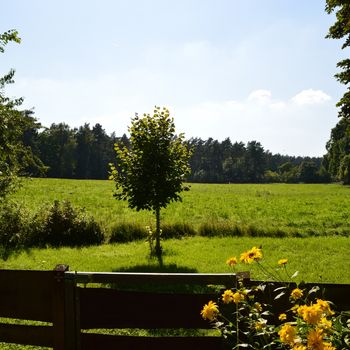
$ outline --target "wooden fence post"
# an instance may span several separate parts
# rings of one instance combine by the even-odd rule
[[[53,348],[55,350],[76,350],[76,336],[75,325],[76,321],[75,312],[75,301],[74,294],[75,287],[74,283],[69,283],[73,281],[67,281],[65,277],[65,272],[69,270],[69,266],[65,265],[57,265],[54,270],[53,289]]]
[[[80,350],[81,347],[80,342],[80,323],[79,300],[78,301],[79,296],[78,290],[76,287],[76,283],[74,275],[65,275],[65,331],[67,349],[73,349]]]

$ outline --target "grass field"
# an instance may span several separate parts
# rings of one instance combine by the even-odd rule
[[[239,225],[268,233],[275,232],[275,238],[264,237],[257,235],[253,237],[220,237],[220,230],[218,237],[196,237],[162,241],[165,249],[164,264],[170,269],[203,272],[223,272],[228,270],[223,261],[231,255],[236,255],[254,245],[262,245],[266,253],[267,259],[272,263],[283,257],[290,259],[290,268],[301,272],[302,277],[308,281],[316,281],[350,283],[350,261],[348,257],[350,250],[350,239],[346,236],[350,235],[350,187],[338,185],[294,185],[280,184],[258,185],[220,185],[192,184],[190,192],[183,192],[183,203],[172,203],[163,213],[163,224],[185,223],[197,229],[204,225],[221,228],[227,225]],[[76,206],[85,207],[87,212],[93,215],[107,230],[122,222],[146,225],[153,223],[153,214],[148,212],[137,212],[126,207],[127,203],[118,201],[113,198],[113,183],[108,181],[45,179],[32,179],[26,181],[20,191],[16,193],[15,199],[34,212],[44,205],[50,204],[56,199],[68,199]],[[104,271],[157,268],[156,264],[148,260],[148,246],[144,240],[128,244],[108,245],[77,249],[64,248],[58,249],[34,249],[12,257],[8,261],[0,263],[4,268],[25,269],[51,269],[58,263],[70,264],[71,270]],[[305,238],[288,237],[277,238],[280,233],[294,234],[298,233]],[[256,231],[251,231],[246,234],[253,236]]]
[[[212,229],[218,233],[227,227],[239,227],[247,236],[252,235],[257,237],[187,237],[180,239],[169,239],[162,242],[164,250],[163,265],[161,269],[156,260],[150,260],[147,242],[140,241],[123,244],[107,244],[83,248],[33,249],[19,253],[0,263],[0,269],[28,269],[51,270],[58,264],[68,264],[71,271],[120,271],[183,272],[231,272],[225,263],[226,259],[237,255],[253,246],[262,246],[266,263],[276,269],[278,259],[287,258],[289,275],[299,270],[297,281],[339,283],[350,283],[350,239],[344,236],[350,236],[350,188],[338,185],[288,185],[284,184],[254,185],[218,185],[192,184],[191,191],[183,193],[183,202],[171,204],[162,214],[162,221],[164,225],[187,224],[198,232],[205,227]],[[127,203],[117,201],[112,197],[113,183],[107,181],[42,179],[24,180],[24,186],[14,195],[14,199],[19,202],[30,211],[35,213],[43,206],[51,204],[55,200],[69,200],[76,206],[85,208],[108,232],[116,225],[122,223],[130,223],[144,226],[153,224],[153,214],[146,212],[137,212],[127,208]],[[250,270],[254,279],[267,279],[257,266],[239,265],[236,270]],[[0,343],[0,348],[8,350],[22,349],[30,350],[38,347],[27,347]],[[290,237],[278,238],[279,235],[291,236],[296,235],[304,238]],[[260,237],[265,234],[275,237]]]
[[[163,225],[187,224],[197,231],[206,228],[220,231],[230,227],[237,227],[243,235],[268,235],[272,236],[287,235],[305,236],[338,234],[343,235],[350,235],[350,187],[333,184],[229,184],[192,184],[190,191],[182,193],[183,202],[171,203],[168,208],[162,211],[162,221]],[[137,212],[128,208],[126,202],[117,201],[113,197],[113,183],[109,181],[87,180],[39,179],[24,180],[24,186],[16,193],[15,198],[33,211],[38,209],[45,204],[50,204],[56,199],[67,199],[77,206],[83,207],[99,221],[108,232],[115,224],[125,223],[135,223],[143,226],[155,224],[152,213],[145,211]]]
[[[282,258],[288,258],[288,269],[292,275],[297,269],[300,273],[298,278],[308,282],[350,283],[350,261],[348,257],[350,249],[350,239],[345,237],[285,238],[281,239],[265,237],[223,237],[192,237],[181,239],[172,239],[163,241],[164,254],[163,268],[160,268],[156,260],[149,260],[147,243],[141,241],[124,244],[103,245],[76,249],[72,248],[46,249],[33,249],[27,252],[23,252],[0,263],[0,268],[11,269],[28,269],[51,270],[58,264],[68,264],[71,271],[101,271],[196,272],[204,273],[225,272],[231,271],[225,263],[228,257],[236,256],[255,245],[262,246],[265,262],[269,265],[277,267],[277,261]],[[238,265],[237,270],[252,270],[252,277],[256,279],[267,279],[254,265]]]

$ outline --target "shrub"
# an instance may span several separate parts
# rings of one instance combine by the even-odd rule
[[[109,239],[109,243],[124,243],[142,239],[149,240],[149,231],[147,227],[142,226],[138,224],[124,223],[120,223],[113,226],[111,230],[111,234]],[[192,236],[196,235],[196,232],[192,225],[184,223],[177,223],[175,224],[170,224],[162,226],[161,233],[162,239],[176,238],[180,238],[186,236]]]
[[[66,246],[74,247],[98,244],[103,243],[104,237],[101,227],[92,217],[86,215],[83,209],[74,209],[69,201],[63,201],[61,202],[56,200],[51,207],[38,213],[33,219],[28,231],[26,239],[26,245],[31,246],[37,246],[42,247],[47,245],[55,247]]]
[[[200,236],[211,237],[220,236],[224,237],[229,236],[240,236],[244,235],[244,234],[241,227],[237,225],[234,225],[230,223],[205,223],[199,226],[198,232]]]
[[[185,223],[174,223],[176,224],[172,224],[164,225],[162,227],[162,236],[164,239],[173,238],[181,238],[185,236],[195,236],[196,232],[192,225]]]
[[[21,246],[23,242],[24,230],[26,225],[25,220],[28,216],[25,212],[23,208],[16,204],[12,202],[5,201],[0,207],[0,257],[5,260],[14,252],[18,250]]]
[[[117,224],[112,227],[111,232],[109,239],[109,243],[123,243],[130,242],[136,240],[146,239],[147,235],[147,231],[146,231],[145,227],[142,226],[138,224],[124,223],[119,223],[121,224]]]

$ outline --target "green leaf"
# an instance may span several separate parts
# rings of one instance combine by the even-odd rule
[[[291,279],[292,279],[298,276],[299,272],[300,271],[296,271],[291,277]]]
[[[308,291],[308,295],[310,295],[319,291],[320,289],[320,287],[319,286],[315,286]]]
[[[276,297],[275,295],[274,300],[278,300],[279,299],[284,295],[286,294],[286,292],[283,292],[279,293]]]

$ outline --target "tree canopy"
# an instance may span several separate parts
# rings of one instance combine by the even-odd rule
[[[181,200],[180,192],[184,190],[184,181],[190,172],[190,168],[188,163],[191,152],[185,142],[183,134],[176,135],[174,122],[166,108],[155,107],[153,115],[145,114],[141,118],[137,115],[133,118],[129,129],[130,135],[130,147],[115,145],[116,157],[116,166],[111,165],[111,178],[115,180],[116,187],[115,198],[123,200],[127,200],[129,207],[139,210],[152,210],[156,216],[156,242],[155,251],[157,255],[161,255],[160,236],[160,210],[165,207],[172,201]]]
[[[44,168],[42,163],[38,157],[34,156],[31,145],[26,144],[28,133],[34,133],[41,126],[32,115],[33,111],[22,111],[18,109],[22,103],[22,98],[12,99],[5,95],[5,87],[14,82],[13,78],[15,73],[14,69],[10,69],[10,71],[0,78],[0,197],[4,197],[9,192],[13,189],[18,175],[23,175],[26,171],[35,170],[43,170]],[[4,53],[6,45],[10,42],[20,43],[20,39],[16,30],[10,30],[0,35],[0,53]],[[30,136],[29,139],[34,140]]]
[[[300,166],[305,161],[312,161],[318,169],[312,178],[308,177],[308,182],[315,183],[330,182],[329,175],[324,167],[328,163],[323,161],[321,157],[293,156],[272,153],[264,148],[259,141],[239,142],[231,142],[230,137],[222,141],[211,138],[204,140],[200,138],[192,138],[186,141],[192,151],[189,161],[191,172],[187,177],[187,182],[218,183],[256,183],[285,182],[292,183],[305,182],[305,178],[301,178]],[[31,148],[34,160],[41,159],[48,170],[44,173],[35,166],[29,164],[26,170],[31,176],[45,176],[53,178],[94,179],[107,179],[109,175],[109,163],[115,162],[114,143],[130,148],[130,140],[127,135],[117,136],[113,133],[108,135],[99,123],[91,126],[87,123],[77,128],[72,128],[64,123],[54,123],[50,127],[37,129],[41,125],[35,121],[32,111],[24,111],[31,126],[24,133],[22,139],[24,145]],[[336,135],[341,135],[342,126],[336,133]]]
[[[343,96],[337,104],[339,108],[339,114],[340,120],[331,133],[331,137],[327,145],[326,163],[329,171],[334,178],[341,181],[345,184],[350,184],[350,88],[349,84],[350,80],[350,59],[344,59],[337,63],[337,67],[342,70],[335,75],[336,79],[347,87],[346,91]],[[348,0],[326,0],[326,10],[329,14],[336,11],[336,21],[329,29],[327,38],[338,39],[344,39],[342,49],[350,47],[350,4]]]

